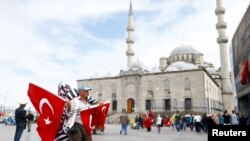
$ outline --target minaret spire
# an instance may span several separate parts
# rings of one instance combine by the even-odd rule
[[[129,68],[131,64],[133,61],[134,52],[133,47],[132,47],[134,43],[133,34],[134,30],[133,21],[133,13],[132,4],[132,0],[130,0],[130,4],[128,18],[128,24],[127,28],[128,36],[126,40],[127,45],[128,47],[126,52],[127,60],[127,67]]]
[[[132,2],[131,0],[130,1],[130,6],[129,11],[129,15],[133,15]]]
[[[222,4],[222,0],[216,0],[217,7],[215,11],[215,13],[217,16],[218,22],[216,25],[216,29],[218,30],[218,34],[219,36],[217,39],[217,43],[219,44],[220,50],[221,67],[222,85],[222,100],[224,105],[224,109],[227,110],[233,110],[234,108],[232,90],[231,83],[229,73],[228,56],[228,52],[227,48],[228,38],[226,35],[226,29],[227,25],[224,21],[225,8],[223,8]]]

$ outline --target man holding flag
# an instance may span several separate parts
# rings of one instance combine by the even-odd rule
[[[110,102],[103,104],[103,102],[99,102],[100,105],[97,105],[98,102],[89,95],[89,90],[92,90],[87,86],[81,85],[77,90],[72,88],[68,85],[60,85],[59,96],[53,94],[35,85],[30,83],[29,86],[28,95],[32,103],[36,110],[40,114],[37,124],[38,124],[37,131],[41,137],[42,141],[92,141],[91,134],[93,127],[97,125],[104,128],[104,122],[109,108]],[[63,127],[67,127],[65,131]]]
[[[89,96],[89,90],[91,90],[91,88],[87,86],[83,85],[82,85],[78,87],[78,92],[80,97],[79,99],[77,98],[72,100],[71,104],[75,105],[70,107],[72,107],[71,112],[72,110],[76,112],[75,121],[74,126],[77,126],[79,131],[75,134],[68,134],[70,140],[78,140],[79,138],[79,141],[83,140],[86,141],[92,141],[91,134],[91,129],[89,132],[89,128],[85,126],[83,126],[83,123],[82,118],[80,112],[81,109],[87,109],[90,105],[90,104],[87,99]],[[89,112],[88,111],[88,115],[82,115],[87,118],[83,118],[87,120],[90,119],[86,117],[90,117],[93,114]],[[96,101],[95,103],[97,103]],[[92,109],[91,111],[93,111]],[[91,122],[90,120],[89,122]],[[74,115],[73,116],[74,118]]]
[[[31,83],[30,82],[28,91],[28,95],[32,103],[36,110],[39,114],[40,115],[38,120],[37,123],[38,124],[37,131],[42,140],[43,141],[54,141],[54,140],[59,129],[61,116],[63,112],[64,108],[66,102],[64,100],[57,96],[35,85]]]
[[[96,126],[103,128],[104,128],[105,119],[108,112],[108,111],[110,104],[109,102],[105,102],[101,101],[98,102],[90,99],[92,98],[89,95],[89,90],[91,90],[91,88],[87,86],[83,85],[81,85],[80,87],[79,85],[78,92],[80,97],[78,100],[77,98],[78,104],[74,104],[79,106],[75,106],[73,107],[77,107],[77,111],[74,124],[79,127],[79,126],[81,130],[80,132],[82,140],[83,141],[92,141],[92,136],[91,138],[92,131],[95,127]],[[80,139],[79,136],[80,135],[72,135],[74,136],[69,135],[70,140],[73,141],[79,141],[76,139]],[[83,125],[84,126],[81,126],[79,125]]]

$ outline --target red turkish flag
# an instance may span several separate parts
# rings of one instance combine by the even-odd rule
[[[244,85],[248,84],[249,83],[247,79],[248,67],[248,60],[245,60],[243,64],[243,67],[241,75],[241,84]]]
[[[92,122],[93,116],[97,109],[97,107],[91,107],[93,108],[86,109],[81,111],[80,113],[82,121],[82,122],[86,131],[90,138],[92,138],[92,135],[91,137],[93,127],[92,126]]]
[[[42,141],[54,141],[56,135],[59,129],[60,123],[61,118],[65,104],[65,101],[61,98],[56,95],[53,94],[31,83],[30,82],[28,91],[28,95],[32,103],[36,110],[39,114],[39,117],[37,123],[38,127],[37,128],[37,132],[38,132],[40,136]]]
[[[110,105],[110,102],[106,102],[102,105],[100,105],[98,106],[96,111],[93,116],[92,126],[94,126],[100,129],[104,129],[104,128],[106,117],[108,113]]]
[[[144,122],[144,127],[147,127],[145,128],[150,127],[151,127],[152,123],[152,118],[150,117],[145,117]]]

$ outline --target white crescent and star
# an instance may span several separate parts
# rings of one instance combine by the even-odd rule
[[[47,104],[51,110],[54,116],[54,111],[52,106],[48,100],[47,98],[43,98],[40,100],[39,107],[40,112],[42,115],[42,108],[44,104]],[[48,116],[45,120],[44,118],[45,124],[50,124],[52,121],[49,120],[49,118]]]
[[[106,110],[106,106],[102,107],[102,109],[103,114]]]
[[[92,115],[90,115],[89,120],[89,128],[92,129],[91,122],[92,124]]]

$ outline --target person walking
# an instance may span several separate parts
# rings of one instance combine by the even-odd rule
[[[144,126],[147,130],[147,132],[151,132],[151,128],[153,121],[153,119],[149,116],[148,116],[147,112],[143,113],[145,114],[144,121]]]
[[[223,119],[224,119],[223,125],[231,125],[231,116],[229,115],[227,110],[225,110],[223,115]]]
[[[239,117],[238,116],[235,112],[236,111],[232,110],[231,119],[231,124],[234,125],[238,125],[239,121]]]
[[[120,134],[122,134],[124,130],[124,133],[126,136],[127,134],[127,127],[129,123],[129,119],[128,114],[127,116],[125,109],[124,111],[123,109],[122,114],[120,117],[120,121],[121,127]]]
[[[196,132],[199,133],[201,132],[201,122],[202,118],[198,112],[194,117],[194,121]]]
[[[159,115],[158,115],[156,120],[157,130],[159,134],[161,129],[162,123],[162,117]]]
[[[193,131],[194,121],[194,117],[191,113],[190,116],[188,120],[189,128],[190,126],[191,131]]]
[[[34,116],[31,112],[30,110],[27,116],[27,120],[28,132],[32,131],[31,130],[31,125],[34,119]]]
[[[180,131],[181,117],[180,113],[177,109],[175,116],[174,120],[175,118],[174,122],[177,132],[178,135]]]
[[[22,135],[23,131],[26,127],[26,110],[24,109],[27,103],[21,102],[19,108],[16,109],[15,112],[16,128],[14,139],[14,141],[20,141],[20,139]]]

